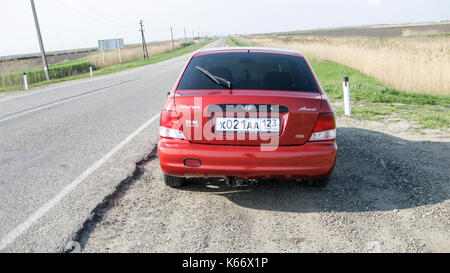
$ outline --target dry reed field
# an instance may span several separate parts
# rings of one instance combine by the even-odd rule
[[[39,66],[40,64],[39,60],[35,59],[30,59],[28,60],[14,60],[2,62],[0,64],[0,74],[16,71],[21,71],[30,69],[30,68]]]
[[[98,69],[113,66],[119,64],[118,50],[110,50],[105,52],[105,64],[103,64],[103,60],[101,51],[93,53],[89,56],[90,63]],[[174,45],[175,46],[173,49],[171,42],[163,42],[147,44],[148,53],[151,56],[167,52],[181,47],[181,42],[175,40]],[[122,62],[127,62],[142,58],[143,58],[143,51],[142,46],[128,46],[120,50]]]
[[[346,37],[303,37],[295,36],[279,37],[257,36],[244,38],[248,42],[273,47],[295,49],[310,57],[329,60],[355,68],[368,75],[379,79],[390,87],[406,91],[439,94],[450,94],[450,36],[437,36],[382,38]]]
[[[319,29],[294,31],[283,33],[273,33],[276,35],[298,35],[311,36],[346,37],[350,36],[365,37],[396,37],[403,36],[404,32],[408,33],[418,33],[418,35],[424,35],[425,33],[434,34],[444,34],[450,32],[450,22],[445,21],[445,22],[418,23],[406,24],[384,25],[360,26],[352,27],[330,28],[325,28]]]

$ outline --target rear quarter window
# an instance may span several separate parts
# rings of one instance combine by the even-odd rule
[[[267,53],[258,53],[252,52],[248,53],[218,53],[202,55],[192,58],[182,77],[176,90],[193,90],[226,89],[214,83],[202,73],[194,67],[199,66],[207,70],[212,74],[232,82],[232,89],[274,90],[288,91],[319,92],[318,88],[312,73],[304,58],[290,55]]]

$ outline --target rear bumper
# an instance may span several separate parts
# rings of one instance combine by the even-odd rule
[[[260,150],[260,146],[239,146],[217,145],[197,144],[184,140],[167,139],[161,138],[158,145],[159,159],[163,172],[169,175],[183,177],[236,177],[247,178],[314,178],[314,179],[327,177],[332,173],[335,163],[337,151],[336,141],[309,142],[303,145],[295,146],[279,146],[277,150],[268,152]],[[201,159],[201,167],[188,167],[184,165],[183,160],[187,158]]]

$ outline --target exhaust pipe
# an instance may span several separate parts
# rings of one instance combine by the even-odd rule
[[[252,180],[248,180],[241,178],[231,177],[227,177],[226,180],[226,185],[229,187],[238,187],[249,186],[254,185],[254,181]]]
[[[234,181],[234,177],[227,177],[226,180],[226,185],[229,187],[233,187]]]

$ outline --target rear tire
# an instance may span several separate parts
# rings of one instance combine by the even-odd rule
[[[313,187],[320,188],[326,187],[328,184],[330,180],[330,177],[327,177],[325,178],[313,180],[310,181],[310,185]]]
[[[186,180],[186,178],[182,177],[178,177],[172,176],[165,174],[164,175],[164,180],[165,184],[171,187],[175,188],[183,186]]]

